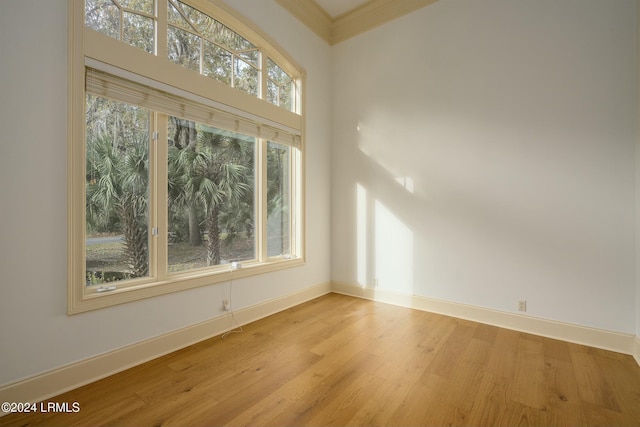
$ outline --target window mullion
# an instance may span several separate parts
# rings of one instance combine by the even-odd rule
[[[167,204],[168,196],[168,119],[166,114],[156,113],[156,124],[157,140],[155,143],[155,192],[157,195],[155,202],[156,216],[155,226],[158,230],[158,234],[154,238],[156,242],[156,258],[157,276],[159,280],[163,280],[167,278],[168,264],[168,208]]]
[[[204,75],[204,71],[205,67],[204,65],[205,55],[205,40],[204,36],[199,33],[200,46],[199,61],[199,74]]]
[[[157,142],[158,138],[157,133],[157,114],[150,112],[151,116],[149,126],[149,176],[149,202],[148,213],[149,217],[148,228],[148,236],[149,276],[157,279],[157,253],[158,249],[157,240],[157,202],[158,198],[157,189]]]
[[[160,58],[167,59],[168,57],[168,0],[156,0],[157,13],[156,36],[156,55]]]
[[[235,52],[231,52],[232,56],[231,65],[231,87],[237,87],[235,86],[236,74],[236,56]]]
[[[267,180],[267,149],[268,141],[258,137],[257,142],[258,143],[256,169],[257,183],[256,187],[257,193],[257,204],[256,221],[258,261],[262,262],[266,260],[268,256],[267,249],[268,236],[267,235],[267,217],[268,213],[267,204],[267,193],[268,189]]]
[[[268,92],[268,84],[267,59],[268,57],[266,53],[263,49],[259,49],[260,69],[260,77],[259,82],[260,80],[259,97],[262,99],[268,99],[267,90]]]
[[[303,202],[304,193],[302,187],[304,186],[303,179],[302,170],[301,170],[304,159],[300,150],[294,149],[290,149],[289,164],[290,169],[289,182],[290,187],[289,206],[291,212],[296,212],[296,215],[290,215],[290,253],[298,257],[303,256],[303,252],[304,214],[304,200]]]
[[[290,158],[291,166],[290,180],[291,185],[290,198],[290,209],[294,212],[302,212],[302,200],[303,194],[301,186],[302,181],[301,178],[301,165],[302,163],[300,150],[292,150]],[[301,219],[299,215],[291,215],[290,232],[292,237],[291,250],[296,256],[300,256],[302,253],[302,249],[301,245],[302,241],[302,231],[299,222]]]
[[[124,41],[124,12],[123,8],[119,5],[117,5],[118,9],[119,19],[119,40]]]

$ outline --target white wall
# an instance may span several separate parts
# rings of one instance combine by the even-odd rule
[[[0,329],[0,386],[39,373],[218,316],[220,302],[228,291],[228,284],[214,285],[73,316],[66,316],[66,144],[67,0],[4,0],[0,4],[0,126],[2,130],[2,154],[0,158]],[[330,279],[330,196],[330,105],[326,89],[330,84],[329,70],[330,50],[325,44],[274,3],[261,0],[238,0],[231,3],[274,38],[308,73],[308,111],[313,117],[307,124],[308,172],[308,221],[312,224],[307,233],[308,261],[305,266],[234,282],[234,304],[237,309],[259,303],[326,282]]]
[[[636,0],[603,1],[599,0],[441,0],[435,4],[333,47],[334,143],[332,170],[332,268],[334,280],[365,286],[379,288],[511,312],[517,311],[517,300],[528,300],[528,315],[632,334],[636,328],[634,152],[636,113]]]

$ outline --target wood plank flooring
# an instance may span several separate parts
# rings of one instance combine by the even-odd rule
[[[334,294],[330,294],[245,326],[243,332],[223,339],[219,336],[48,400],[52,402],[79,402],[80,413],[11,414],[0,418],[0,426],[223,426],[584,426],[640,426],[640,368],[631,356],[615,353],[439,315]]]

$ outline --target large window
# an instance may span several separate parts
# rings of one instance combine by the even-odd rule
[[[304,261],[302,168],[303,156],[302,71],[280,50],[265,41],[265,37],[224,6],[201,0],[69,0],[71,13],[70,38],[69,245],[69,313],[79,312],[225,280],[298,265]],[[241,269],[231,272],[240,263]]]

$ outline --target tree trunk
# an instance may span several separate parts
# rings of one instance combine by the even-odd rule
[[[126,199],[120,202],[120,217],[122,224],[122,229],[125,246],[125,251],[129,267],[132,272],[134,277],[143,277],[148,275],[148,232],[145,224],[141,224],[135,209],[134,205],[130,199]]]
[[[195,203],[188,205],[188,215],[189,237],[189,242],[191,246],[198,246],[202,245],[202,240],[198,215],[197,207]]]
[[[207,218],[208,241],[207,242],[207,265],[210,266],[220,264],[220,229],[218,221],[218,208],[215,204],[211,209]]]
[[[197,137],[197,130],[195,122],[189,121],[187,123],[188,131],[188,136],[187,134],[188,142],[187,148],[188,148],[195,151],[196,149]]]
[[[188,207],[189,237],[190,246],[198,246],[202,245],[202,239],[200,229],[200,225],[198,216],[197,205],[193,200]],[[195,122],[187,120],[181,120],[182,130],[184,132],[185,142],[185,149],[196,151],[197,133]]]

